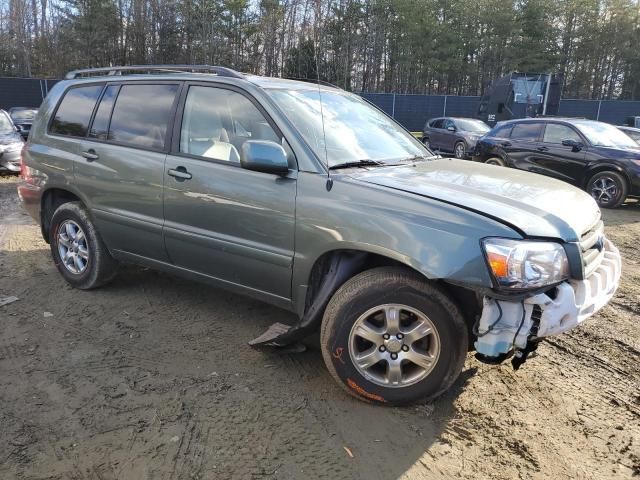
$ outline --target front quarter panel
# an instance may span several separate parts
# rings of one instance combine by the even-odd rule
[[[343,249],[366,251],[394,259],[420,272],[430,279],[443,279],[473,287],[492,287],[492,282],[481,249],[480,239],[489,236],[501,236],[509,238],[522,238],[518,233],[504,225],[481,215],[440,201],[380,186],[360,183],[345,174],[334,175],[332,189],[328,192],[326,175],[301,173],[299,177],[296,218],[296,249],[293,280],[294,292],[304,292],[313,266],[317,259],[327,252]],[[305,298],[297,298],[298,308]]]

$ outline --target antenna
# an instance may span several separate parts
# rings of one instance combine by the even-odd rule
[[[328,159],[327,143],[323,108],[321,88],[320,89],[319,66],[318,30],[316,31],[314,43],[316,70],[316,78],[320,105],[323,139],[324,152],[325,156],[325,162],[327,170],[327,176],[326,187],[327,191],[331,191],[333,184],[330,167]],[[320,1],[317,2],[318,7],[317,14],[317,22],[322,29],[321,9],[322,7]]]

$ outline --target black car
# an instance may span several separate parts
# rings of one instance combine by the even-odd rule
[[[37,113],[38,109],[31,107],[13,107],[9,109],[9,114],[13,122],[24,139],[27,139],[29,133],[35,117]]]
[[[435,151],[454,154],[456,158],[465,159],[474,150],[476,143],[479,138],[490,130],[489,126],[480,120],[465,118],[441,117],[428,120],[423,129],[423,134],[422,141],[429,148]]]
[[[554,118],[532,118],[515,120],[499,123],[477,143],[472,160],[485,163],[516,168],[549,176],[569,182],[589,192],[601,207],[612,208],[619,206],[627,196],[640,196],[640,146],[627,135],[610,124],[584,119]]]

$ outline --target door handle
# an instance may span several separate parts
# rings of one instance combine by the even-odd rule
[[[169,169],[167,173],[171,176],[181,181],[183,180],[187,180],[192,178],[192,174],[187,171],[185,167],[181,166],[180,166],[175,169]]]
[[[90,161],[93,161],[99,159],[99,155],[96,153],[94,149],[89,149],[86,151],[82,151],[81,154],[84,158]]]
[[[512,143],[507,141],[508,142],[503,142],[502,141],[501,146],[505,147],[509,147],[512,146]]]
[[[542,146],[538,147],[537,146],[537,150],[541,152],[544,152],[548,150],[548,147]]]

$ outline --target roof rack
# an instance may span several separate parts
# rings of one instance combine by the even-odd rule
[[[316,79],[304,78],[287,77],[286,80],[291,80],[303,82],[318,84],[324,86],[331,87],[342,90],[341,88],[336,85],[326,81]]]
[[[202,65],[133,65],[131,66],[121,66],[81,69],[68,72],[65,77],[67,79],[74,79],[84,77],[121,75],[125,73],[139,72],[140,73],[150,73],[154,72],[161,73],[170,73],[189,72],[210,73],[220,76],[236,78],[245,78],[243,75],[232,69],[218,66]]]

